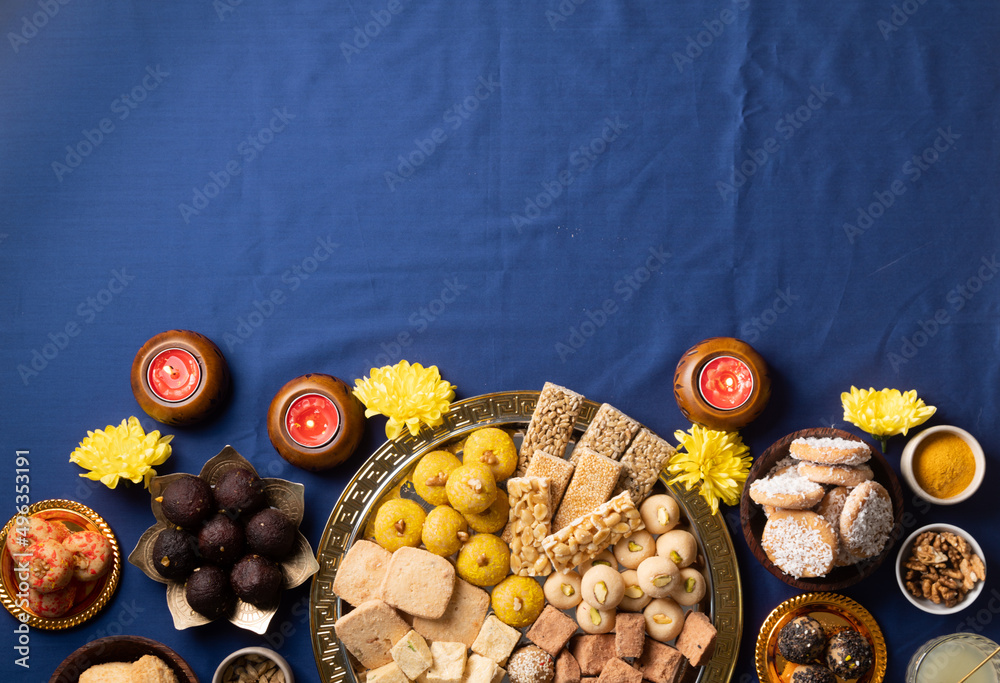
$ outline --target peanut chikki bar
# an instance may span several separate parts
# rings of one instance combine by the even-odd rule
[[[640,424],[609,404],[605,403],[600,407],[581,439],[577,444],[577,448],[582,447],[588,448],[614,460],[618,460],[625,451],[640,428]],[[575,464],[578,457],[576,450],[570,455],[570,462]]]
[[[516,475],[523,476],[536,450],[543,450],[556,457],[563,457],[567,445],[572,435],[576,417],[582,407],[584,399],[582,395],[550,382],[546,382],[541,392],[521,446]]]
[[[536,450],[530,462],[524,475],[526,477],[544,477],[550,479],[551,505],[553,511],[557,509],[570,482],[575,468],[573,464],[562,458],[556,457],[542,450]]]
[[[627,491],[637,506],[647,496],[657,480],[662,470],[676,451],[671,445],[647,429],[642,428],[621,459],[622,473],[618,488],[619,491]]]
[[[574,473],[562,501],[552,522],[552,529],[558,531],[577,518],[609,500],[619,481],[622,468],[620,463],[579,445],[575,450],[579,455]]]
[[[519,576],[547,576],[553,571],[549,559],[541,548],[541,540],[549,534],[552,508],[549,479],[534,477],[510,478],[507,483],[507,490],[510,502],[509,523],[510,538],[509,543],[511,553],[510,562],[512,572]]]
[[[566,573],[584,562],[597,556],[601,551],[645,527],[638,510],[627,492],[623,492],[590,512],[574,520],[567,526],[542,540],[542,547],[552,563],[555,570]]]

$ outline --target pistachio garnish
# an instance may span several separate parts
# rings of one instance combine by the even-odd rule
[[[561,586],[561,590],[564,595],[568,597],[575,595],[575,590],[572,585],[563,583]]]
[[[628,547],[629,551],[634,552],[638,552],[643,550],[643,546],[640,545],[632,541],[628,541]]]
[[[606,560],[596,560],[592,562],[592,566],[609,566],[610,568],[610,562]]]
[[[626,596],[633,599],[639,599],[643,597],[644,593],[640,586],[636,585],[629,585],[624,591]]]
[[[596,598],[600,603],[605,604],[608,593],[608,590],[605,582],[601,581],[595,584],[594,589],[594,593]]]
[[[688,593],[694,592],[693,591],[697,582],[695,578],[690,577],[685,580],[685,591]]]
[[[658,624],[664,625],[671,624],[673,620],[664,614],[655,614],[653,617],[653,621]]]
[[[674,563],[679,565],[684,561],[677,551],[674,550],[670,552],[670,558]]]
[[[654,586],[658,587],[662,587],[667,585],[671,582],[673,577],[668,574],[661,574],[654,577],[652,582]]]
[[[670,519],[669,514],[666,508],[661,506],[657,508],[657,519],[660,524],[665,526],[669,523]]]
[[[595,626],[599,626],[602,622],[602,618],[599,610],[595,608],[591,607],[589,611],[590,615],[590,620]]]

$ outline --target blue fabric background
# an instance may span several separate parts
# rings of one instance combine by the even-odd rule
[[[598,0],[487,3],[399,0],[270,3],[230,0],[159,3],[8,0],[0,5],[0,219],[2,436],[0,510],[13,514],[14,450],[31,450],[31,498],[73,497],[105,516],[128,552],[152,519],[142,488],[90,486],[67,457],[86,432],[137,413],[148,430],[159,426],[139,411],[127,382],[132,357],[147,337],[172,327],[199,330],[220,344],[233,370],[235,395],[222,417],[202,429],[172,429],[175,455],[161,470],[194,472],[228,442],[266,474],[304,482],[309,511],[302,528],[314,546],[347,479],[383,438],[381,420],[370,421],[364,443],[349,464],[322,476],[291,468],[271,448],[264,423],[269,400],[285,381],[304,372],[328,372],[350,381],[399,358],[438,366],[464,397],[556,381],[623,410],[665,436],[687,427],[672,398],[671,375],[681,352],[705,337],[733,334],[753,343],[773,368],[774,396],[766,413],[743,433],[755,455],[791,430],[843,424],[838,395],[852,385],[914,389],[939,411],[930,424],[955,423],[980,437],[990,463],[980,494],[953,509],[908,503],[916,524],[953,521],[979,538],[996,575],[1000,546],[994,531],[998,474],[998,146],[1000,7],[980,0],[777,1],[720,0],[674,3]],[[206,682],[228,651],[268,641],[291,661],[300,681],[317,681],[308,629],[307,586],[287,593],[268,639],[226,625],[176,632],[165,609],[162,588],[128,565],[116,598],[98,618],[68,633],[31,632],[30,671],[14,665],[12,619],[3,630],[0,675],[43,682],[63,657],[89,639],[120,631],[156,638],[176,649]],[[891,649],[888,680],[901,681],[910,653],[929,637],[964,629],[997,634],[1000,593],[992,577],[981,600],[955,617],[931,617],[904,601],[890,563],[847,592],[879,618]],[[776,604],[796,592],[761,569],[747,550],[734,509],[728,511],[744,583],[745,633],[735,681],[753,680],[752,649],[759,624]],[[896,463],[905,439],[895,438],[888,456]]]

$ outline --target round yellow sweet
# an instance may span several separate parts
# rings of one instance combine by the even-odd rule
[[[479,533],[495,533],[503,529],[508,522],[509,514],[509,500],[504,491],[498,491],[495,500],[483,513],[468,513],[463,515],[470,528]]]
[[[506,624],[515,628],[521,628],[531,625],[538,617],[545,605],[544,593],[540,584],[532,578],[517,576],[509,576],[493,589],[491,599],[492,607],[497,618]]]
[[[476,586],[483,587],[494,586],[502,581],[509,572],[510,568],[510,552],[508,546],[498,537],[491,534],[476,534],[464,545],[459,552],[456,564],[456,571],[460,578]]]
[[[463,540],[468,540],[467,523],[461,514],[449,506],[437,506],[428,514],[424,523],[421,537],[424,545],[429,552],[446,557],[458,551],[462,544]]]
[[[426,517],[424,510],[414,501],[403,499],[396,499],[385,502],[378,510],[375,521],[375,541],[388,551],[393,552],[403,546],[416,547],[420,546],[422,530]]]
[[[448,478],[446,486],[447,499],[451,506],[463,514],[483,512],[496,500],[497,490],[495,480],[489,468],[477,462],[463,465],[452,471]]]
[[[501,481],[511,476],[516,469],[518,458],[516,447],[511,436],[499,428],[487,427],[475,431],[466,440],[463,450],[463,463],[480,463],[489,467],[496,481]]]
[[[446,505],[448,501],[445,485],[451,473],[462,464],[458,457],[447,451],[440,450],[427,453],[418,463],[413,473],[413,481],[415,490],[420,497],[432,505]]]

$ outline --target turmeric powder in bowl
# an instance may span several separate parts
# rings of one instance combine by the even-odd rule
[[[928,435],[921,441],[913,457],[913,473],[917,483],[927,494],[940,499],[947,499],[961,494],[971,483],[976,472],[976,463],[972,450],[965,440],[956,434],[947,432],[940,432]]]

